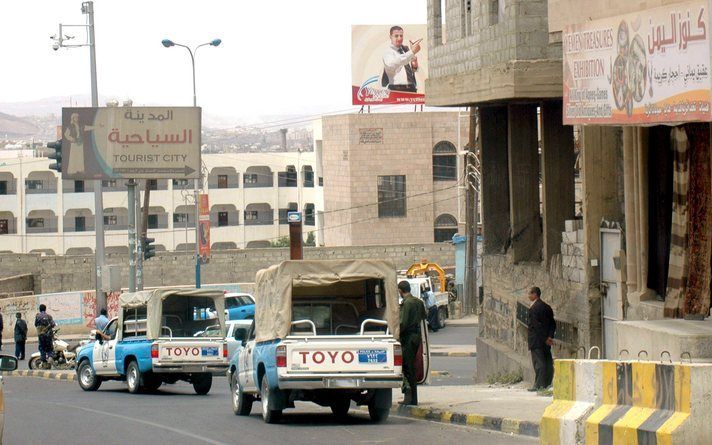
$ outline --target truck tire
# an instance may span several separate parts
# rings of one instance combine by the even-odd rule
[[[330,404],[331,411],[335,416],[339,418],[343,418],[347,417],[350,407],[350,398],[346,396],[334,396]]]
[[[378,423],[385,422],[388,418],[392,403],[392,389],[376,389],[374,395],[368,404],[368,409],[371,420]]]
[[[207,373],[205,374],[194,374],[192,378],[192,382],[195,392],[199,395],[206,395],[210,391],[212,384],[212,374]]]
[[[129,393],[133,394],[137,394],[141,392],[142,386],[142,379],[143,377],[137,362],[132,360],[128,365],[126,373],[126,377],[127,385]]]
[[[441,329],[445,327],[446,323],[447,315],[447,311],[445,307],[440,307],[439,309],[438,307],[437,321],[438,325],[438,329]]]
[[[250,415],[253,403],[255,399],[253,395],[244,393],[243,389],[238,380],[237,371],[233,371],[231,379],[231,383],[232,401],[233,411],[235,415],[246,416]]]
[[[270,392],[268,380],[266,376],[263,376],[261,385],[261,389],[260,393],[262,406],[262,413],[263,419],[266,423],[271,424],[279,422],[282,414],[282,410],[274,410],[269,407],[274,403],[270,403],[271,394]]]
[[[77,373],[77,379],[80,387],[85,391],[96,391],[100,386],[102,382],[101,377],[97,376],[92,367],[87,360],[83,360],[80,364]]]

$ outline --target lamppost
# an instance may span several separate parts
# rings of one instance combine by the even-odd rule
[[[195,182],[194,190],[195,212],[195,278],[196,288],[201,288],[200,277],[201,261],[199,247],[199,190],[202,184],[202,170]],[[218,47],[221,43],[221,39],[215,39],[209,42],[201,44],[192,49],[188,46],[174,42],[169,39],[165,39],[161,42],[164,47],[169,48],[173,46],[177,46],[185,48],[190,53],[192,68],[193,92],[193,106],[197,108],[195,72],[195,55],[200,47],[207,46],[213,46]],[[202,130],[201,132],[201,141],[202,139]]]

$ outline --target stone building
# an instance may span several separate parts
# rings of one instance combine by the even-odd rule
[[[470,136],[469,147],[478,151],[482,174],[481,191],[481,215],[483,235],[483,296],[481,307],[480,335],[477,339],[479,381],[499,372],[522,370],[528,380],[533,374],[527,351],[526,336],[527,289],[534,285],[541,287],[545,300],[553,305],[559,327],[557,335],[557,355],[571,355],[581,346],[600,344],[599,292],[590,289],[589,277],[581,270],[592,241],[586,237],[585,223],[600,220],[584,212],[583,221],[575,220],[574,129],[562,125],[562,86],[561,43],[550,39],[547,24],[548,5],[545,0],[493,0],[452,1],[428,0],[429,77],[426,83],[426,104],[440,106],[469,106],[478,130]]]
[[[315,131],[318,175],[323,175],[324,212],[319,214],[325,244],[331,246],[442,242],[451,240],[453,235],[463,228],[462,222],[464,191],[462,176],[460,147],[466,140],[469,130],[467,114],[454,112],[408,112],[394,113],[352,114],[324,117],[321,122],[321,132]]]
[[[710,200],[710,69],[709,6],[707,0],[686,2],[658,0],[626,2],[571,0],[502,0],[428,1],[430,73],[426,85],[428,106],[469,106],[478,125],[468,145],[478,151],[482,169],[483,285],[477,374],[480,380],[498,372],[522,370],[526,380],[533,376],[526,346],[527,288],[536,284],[554,309],[558,327],[553,354],[559,357],[574,356],[580,348],[600,347],[608,358],[645,351],[652,360],[667,350],[675,361],[686,351],[694,358],[712,359],[706,344],[712,332],[712,322],[684,320],[709,316],[712,246],[712,204]],[[583,201],[580,211],[574,207],[574,164],[580,171]],[[668,67],[657,54],[667,50]]]

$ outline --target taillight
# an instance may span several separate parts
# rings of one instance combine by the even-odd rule
[[[223,346],[223,358],[227,358],[228,356],[228,348],[227,343],[224,343]]]
[[[286,346],[284,345],[279,345],[276,349],[276,366],[279,367],[286,367],[287,363],[286,350]]]
[[[151,349],[151,358],[158,358],[159,356],[158,344],[152,344]]]
[[[402,366],[402,350],[400,345],[396,344],[395,346],[394,344],[394,366]]]

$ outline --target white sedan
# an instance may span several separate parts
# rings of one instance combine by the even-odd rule
[[[233,320],[225,321],[226,325],[224,337],[228,345],[228,357],[231,357],[237,348],[242,345],[242,341],[237,339],[235,335],[241,331],[249,331],[254,320],[250,319],[243,319],[241,320]],[[220,328],[219,325],[209,326],[206,330],[193,334],[197,337],[202,336],[209,336],[207,337],[215,336],[217,332]],[[245,338],[243,333],[239,338]]]

